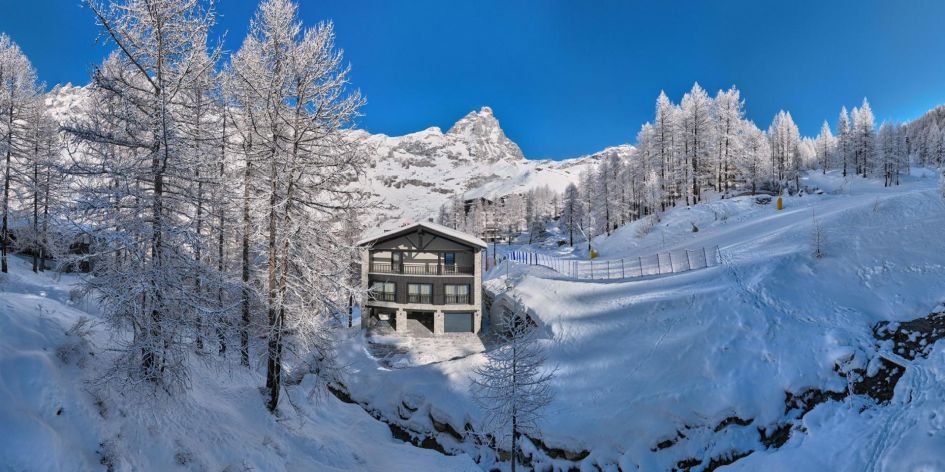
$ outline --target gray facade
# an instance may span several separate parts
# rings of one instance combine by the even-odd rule
[[[362,312],[362,329],[385,323],[399,332],[405,332],[408,319],[416,320],[436,335],[454,332],[479,332],[482,324],[482,253],[486,244],[477,238],[429,223],[418,223],[359,243],[362,249],[362,286],[368,293]]]

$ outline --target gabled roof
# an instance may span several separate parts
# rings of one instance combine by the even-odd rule
[[[443,237],[483,248],[488,248],[487,244],[481,239],[469,234],[444,226],[430,222],[416,222],[376,236],[363,239],[357,242],[357,246],[365,246],[373,244],[379,241],[390,239],[404,234],[413,232],[418,229],[421,228],[431,233],[437,234]]]

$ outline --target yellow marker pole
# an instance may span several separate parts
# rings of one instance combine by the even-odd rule
[[[779,196],[778,200],[777,198],[776,207],[778,211],[779,211],[783,209],[783,202],[781,197]]]

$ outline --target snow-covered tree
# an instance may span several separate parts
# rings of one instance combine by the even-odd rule
[[[836,151],[838,158],[842,164],[842,174],[845,178],[848,173],[848,162],[851,158],[852,150],[852,133],[849,122],[849,116],[845,106],[841,108],[838,120],[837,139],[837,146]]]
[[[768,137],[774,170],[777,181],[783,183],[791,180],[795,180],[795,187],[799,189],[799,175],[801,168],[801,157],[799,148],[801,141],[798,129],[789,112],[781,110],[776,116],[768,130]]]
[[[697,82],[689,93],[685,94],[680,105],[679,119],[677,123],[681,132],[683,145],[682,155],[685,160],[685,180],[691,183],[691,203],[698,203],[701,199],[701,188],[710,171],[710,161],[713,126],[711,114],[713,106],[712,100],[701,86]]]
[[[354,288],[347,283],[352,253],[339,225],[349,210],[359,206],[361,194],[352,188],[364,166],[364,156],[354,151],[344,132],[363,102],[359,93],[347,91],[349,69],[343,65],[341,52],[335,48],[333,25],[327,22],[304,31],[297,18],[297,5],[287,0],[270,0],[262,2],[241,49],[233,57],[231,70],[241,92],[234,95],[252,135],[252,154],[261,161],[253,176],[263,198],[256,201],[260,215],[258,239],[265,252],[264,297],[267,315],[267,407],[273,412],[278,407],[287,345],[297,356],[314,350],[325,366],[332,364],[330,328]]]
[[[860,108],[854,108],[852,114],[853,119],[852,132],[852,147],[856,172],[864,177],[868,177],[873,169],[876,156],[876,138],[874,118],[871,108],[865,97]]]
[[[757,192],[758,187],[771,179],[770,143],[764,132],[750,122],[745,125],[744,138],[744,147],[745,151],[741,159],[737,160],[736,165],[746,184],[751,190],[752,195]]]
[[[11,193],[18,177],[19,172],[16,168],[19,161],[31,152],[28,140],[30,132],[30,118],[36,116],[36,102],[40,92],[35,72],[29,60],[16,44],[6,34],[0,33],[0,159],[2,159],[2,195],[0,195],[0,272],[8,272],[8,254],[10,250],[10,214],[12,210]]]
[[[484,411],[483,430],[492,433],[497,442],[497,447],[509,446],[512,454],[511,468],[514,472],[519,461],[519,441],[522,435],[536,433],[542,410],[552,401],[551,381],[555,371],[545,366],[547,359],[539,337],[540,332],[519,301],[515,310],[506,310],[501,316],[496,334],[500,341],[499,347],[485,352],[486,363],[476,369],[473,381],[474,398]]]
[[[559,220],[561,229],[567,232],[568,236],[569,246],[573,247],[575,233],[579,231],[580,222],[583,217],[583,201],[580,196],[578,187],[571,182],[565,189],[562,199],[562,207],[561,216]]]
[[[679,126],[676,121],[678,115],[674,106],[662,90],[657,100],[655,117],[652,127],[652,132],[640,132],[647,136],[652,136],[651,147],[651,154],[655,162],[654,168],[658,170],[661,199],[659,203],[661,211],[665,209],[666,203],[665,199],[670,197],[670,204],[674,206],[676,193],[670,191],[667,187],[668,183],[675,182],[674,177],[675,164],[677,159],[677,135]]]
[[[836,141],[826,120],[822,124],[820,132],[816,138],[815,142],[816,160],[824,175],[833,163],[832,159],[835,152]]]
[[[200,1],[174,0],[159,2],[131,0],[88,4],[117,50],[94,70],[91,92],[95,106],[86,118],[65,127],[88,154],[90,162],[76,162],[76,171],[86,176],[75,216],[88,224],[95,258],[92,276],[86,279],[87,287],[100,297],[106,319],[116,328],[132,327],[133,334],[123,349],[128,376],[148,380],[167,388],[187,385],[186,347],[195,341],[194,322],[203,313],[213,312],[214,302],[192,289],[195,276],[209,283],[219,275],[193,257],[195,248],[207,243],[193,227],[194,198],[190,190],[195,178],[191,160],[187,159],[188,140],[180,133],[187,114],[187,92],[203,70],[211,70],[215,62],[207,55],[205,39],[213,22],[212,10]]]
[[[719,91],[714,101],[715,144],[714,149],[716,167],[715,171],[716,179],[714,185],[719,192],[727,192],[735,184],[734,164],[742,150],[741,132],[743,127],[744,113],[744,102],[741,98],[739,90],[733,86],[727,91]]]

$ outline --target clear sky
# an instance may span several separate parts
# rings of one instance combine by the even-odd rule
[[[945,102],[945,1],[669,1],[505,1],[353,0],[337,1],[301,0],[301,16],[306,25],[332,18],[339,43],[353,67],[353,81],[369,99],[358,125],[370,131],[398,135],[438,125],[444,130],[470,110],[491,105],[506,132],[532,158],[561,158],[594,152],[610,145],[632,142],[640,126],[652,116],[656,96],[662,88],[677,102],[696,80],[711,92],[736,84],[742,91],[748,116],[765,129],[780,108],[789,109],[805,135],[815,135],[825,117],[834,125],[841,104],[851,108],[868,96],[878,120],[906,120]],[[44,82],[86,84],[92,66],[106,54],[96,40],[98,30],[89,11],[76,0],[0,0],[0,27],[26,51]],[[226,33],[225,47],[238,48],[257,2],[248,0],[221,0],[218,34]]]

